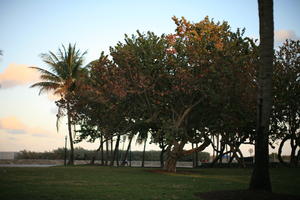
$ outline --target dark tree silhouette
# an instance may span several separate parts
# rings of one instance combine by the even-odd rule
[[[258,83],[259,87],[258,95],[257,110],[257,114],[255,148],[255,164],[250,183],[250,190],[261,190],[270,191],[272,190],[271,185],[269,171],[268,141],[269,135],[269,131],[270,115],[272,104],[272,84],[273,62],[274,29],[273,14],[273,0],[258,0],[259,16],[259,21],[260,43],[259,52],[260,62]]]

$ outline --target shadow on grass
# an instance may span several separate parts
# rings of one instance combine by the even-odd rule
[[[261,191],[240,190],[239,190],[233,190],[229,191],[215,191],[195,194],[195,196],[199,197],[200,199],[207,200],[300,200],[300,196],[285,194],[280,194],[267,192]]]

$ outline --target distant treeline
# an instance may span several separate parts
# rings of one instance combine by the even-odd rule
[[[59,148],[52,151],[38,152],[28,151],[24,150],[19,152],[16,157],[18,159],[40,159],[59,160],[63,160],[65,157],[65,149],[63,148]],[[97,160],[101,160],[101,154],[102,153],[91,150],[87,150],[83,148],[75,148],[74,151],[75,160],[91,160],[94,156]],[[145,154],[145,160],[148,161],[159,161],[160,159],[160,151],[146,151]],[[138,161],[142,160],[143,155],[143,151],[131,151],[128,156],[128,160],[133,160]],[[210,154],[207,152],[199,152],[198,155],[198,160],[201,161],[208,161],[210,158]],[[194,155],[189,155],[184,157],[179,161],[193,161],[192,156],[196,157],[195,153]],[[125,151],[120,150],[118,153],[118,159],[122,161],[125,154]],[[68,149],[67,151],[67,158],[69,158],[69,154],[70,152]],[[104,160],[106,160],[106,151],[104,151]],[[109,158],[107,159],[110,159],[111,153],[110,151],[108,154]]]

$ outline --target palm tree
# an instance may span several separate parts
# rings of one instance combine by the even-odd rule
[[[76,80],[78,80],[82,71],[82,67],[84,55],[87,53],[86,51],[82,53],[78,50],[76,50],[76,45],[69,44],[67,49],[63,44],[61,48],[58,49],[58,53],[56,54],[50,51],[46,53],[41,54],[41,57],[48,66],[50,70],[43,69],[38,67],[30,67],[39,71],[41,75],[40,76],[41,82],[38,82],[32,85],[31,88],[37,87],[40,88],[39,94],[50,91],[56,95],[60,95],[62,100],[65,102],[65,107],[67,112],[68,128],[70,144],[71,153],[70,154],[69,164],[72,165],[74,164],[74,156],[73,139],[72,134],[71,123],[70,96],[74,90],[76,85]],[[61,115],[61,111],[58,114],[58,120]]]
[[[273,62],[273,58],[274,32],[273,9],[273,0],[258,0],[259,15],[260,35],[260,40],[259,55],[260,59],[259,74],[258,84],[259,84],[258,100],[257,111],[256,134],[255,145],[255,164],[250,183],[250,190],[260,190],[271,191],[271,185],[269,171],[269,150],[268,152],[269,126],[270,116],[272,105],[272,82]]]

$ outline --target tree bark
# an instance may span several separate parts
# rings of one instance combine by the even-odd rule
[[[218,153],[214,160],[212,161],[211,166],[212,168],[219,160],[219,163],[222,163],[222,157],[226,154],[224,153],[225,145],[224,146],[222,143],[221,148],[219,152],[217,150]]]
[[[164,166],[164,169],[169,172],[174,172],[174,173],[176,172],[176,168],[177,158],[176,156],[172,157],[173,156],[168,156],[168,157]]]
[[[214,144],[215,140],[215,139],[213,135],[211,136],[212,138],[212,146],[216,145]],[[213,153],[212,158],[214,161],[215,157],[215,151],[213,147]]]
[[[70,106],[68,101],[67,103],[67,115],[68,125],[68,129],[70,144],[70,155],[68,164],[70,165],[74,165],[74,152],[73,139],[72,132],[71,123],[71,119]]]
[[[282,140],[279,146],[278,151],[278,159],[280,163],[286,166],[287,166],[287,162],[286,164],[282,158],[281,153],[282,155],[282,149],[284,145],[284,144],[290,137],[289,136],[285,136]]]
[[[250,190],[255,190],[272,191],[270,178],[269,171],[269,153],[268,149],[269,129],[270,114],[272,105],[272,84],[273,62],[274,29],[273,14],[273,0],[258,0],[259,20],[260,41],[259,54],[260,59],[259,74],[258,84],[259,84],[258,98],[257,113],[256,129],[255,150],[255,161],[254,168],[251,179],[249,187]]]
[[[290,160],[290,166],[292,167],[296,167],[297,165],[297,158],[296,151],[297,147],[295,143],[295,138],[293,137],[291,137],[290,142],[291,149]]]
[[[192,155],[192,167],[195,168],[195,152],[193,152]],[[190,144],[192,145],[192,149],[194,149],[194,143]]]
[[[103,145],[104,147],[103,143],[104,145],[103,139],[103,135],[102,132],[100,137],[102,138],[100,138],[101,148],[101,165],[104,166],[104,149]]]
[[[172,144],[174,144],[173,150],[171,147],[173,145],[169,145],[167,153],[167,158],[164,167],[165,170],[169,172],[176,172],[176,165],[178,158],[180,158],[182,155],[182,150],[184,146],[185,142],[183,141],[182,140],[180,144],[176,141]]]
[[[142,159],[142,163],[141,167],[144,167],[145,157],[145,151],[146,149],[147,137],[144,141],[144,145]]]
[[[242,165],[240,166],[244,168],[247,166],[245,164],[243,155],[240,149],[238,147],[237,152],[237,157],[239,153],[240,157],[239,155],[239,164]]]
[[[120,133],[117,137],[117,140],[115,144],[115,150],[114,150],[110,165],[110,166],[114,166],[114,162],[117,156],[117,152],[119,147],[120,138],[121,136]]]
[[[106,145],[106,156],[105,165],[107,166],[108,165],[109,155],[109,141],[106,137],[106,143],[105,141]]]
[[[128,153],[130,149],[132,140],[133,140],[133,135],[128,136],[130,137],[129,140],[129,141],[126,152],[125,153],[123,160],[121,164],[121,166],[125,166],[125,164],[129,164],[127,162]]]
[[[166,151],[164,147],[161,149],[160,156],[160,167],[163,168],[164,168],[164,155],[165,151]]]
[[[195,156],[196,162],[195,166],[197,169],[198,165],[199,157],[198,159],[199,155],[198,157],[199,152],[197,151]],[[198,143],[196,143],[196,148],[198,148]]]
[[[113,151],[114,153],[113,148],[113,136],[111,136],[110,145],[110,153],[111,159],[113,156]]]
[[[178,142],[174,142],[174,146],[172,150],[170,146],[169,145],[167,152],[167,159],[165,164],[164,169],[169,172],[176,172],[176,166],[177,160],[183,156],[185,156],[193,154],[194,152],[198,152],[203,151],[206,147],[210,145],[211,142],[207,137],[204,142],[198,147],[193,149],[187,150],[183,150],[184,147],[187,141],[184,140],[182,141],[178,144]]]

